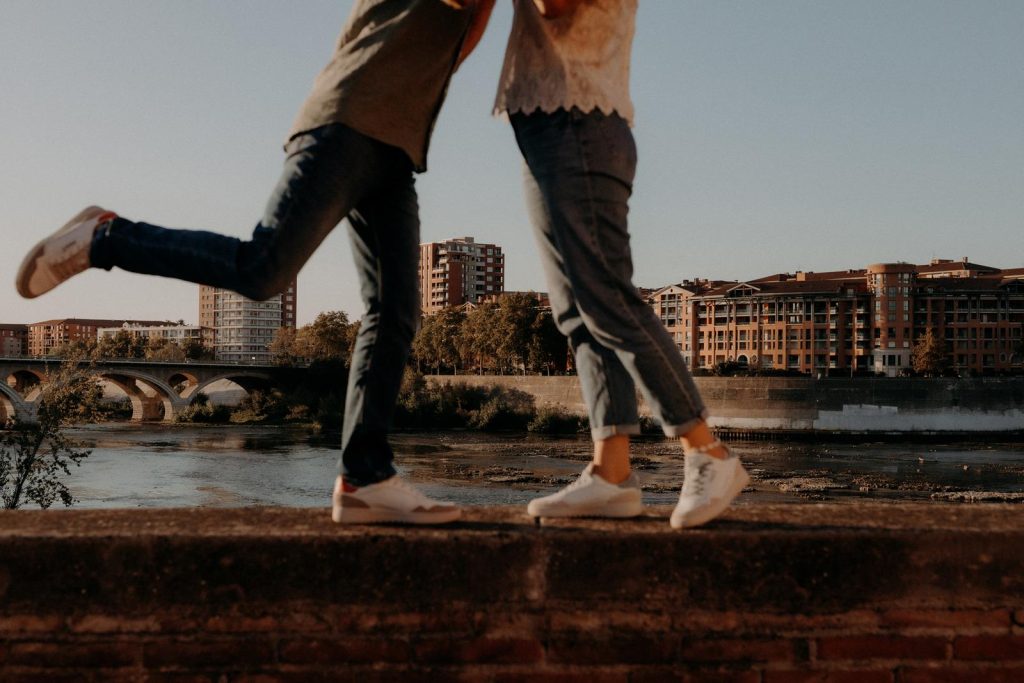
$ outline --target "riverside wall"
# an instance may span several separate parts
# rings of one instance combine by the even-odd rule
[[[1024,508],[1004,505],[740,505],[706,528],[682,532],[669,529],[666,507],[632,520],[556,520],[537,526],[518,508],[470,509],[462,522],[441,528],[337,527],[326,509],[229,509],[0,512],[0,682],[211,683],[453,681],[464,683],[645,683],[659,681],[694,683],[917,683],[963,681],[1004,683],[1024,681]]]
[[[1024,431],[1024,378],[972,378],[956,379],[882,378],[696,377],[695,381],[710,413],[709,423],[718,429],[757,432],[827,433],[894,432],[925,433],[1012,433]],[[504,386],[524,391],[534,396],[538,406],[561,406],[571,412],[586,414],[577,376],[429,376],[428,381]],[[641,413],[649,416],[650,412],[638,392]]]

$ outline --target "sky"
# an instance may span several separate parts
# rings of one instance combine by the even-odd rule
[[[1024,3],[1020,0],[640,0],[632,76],[639,163],[630,216],[636,285],[656,287],[697,277],[742,280],[777,272],[841,270],[875,263],[969,257],[974,262],[1003,268],[1024,267]],[[241,237],[250,234],[281,171],[283,138],[351,9],[351,0],[0,0],[0,323],[27,323],[62,317],[197,320],[198,286],[118,271],[90,271],[37,300],[22,300],[13,289],[15,272],[26,250],[88,204],[99,204],[129,218],[174,227],[210,229]],[[482,45],[455,76],[432,143],[429,172],[418,178],[423,242],[468,235],[504,247],[507,290],[545,290],[522,198],[520,158],[507,122],[489,115],[511,20],[511,1],[500,0]],[[320,311],[343,310],[355,319],[362,311],[344,224],[334,231],[298,276],[298,323],[309,323]]]

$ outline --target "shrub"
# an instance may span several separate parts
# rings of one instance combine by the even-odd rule
[[[547,434],[573,434],[584,432],[588,429],[588,421],[586,417],[570,413],[560,406],[542,406],[536,410],[534,417],[527,426],[527,430],[534,433]]]

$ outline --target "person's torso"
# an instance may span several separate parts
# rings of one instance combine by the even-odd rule
[[[429,139],[471,17],[471,12],[453,9],[440,0],[358,0],[338,41],[332,58],[315,80],[313,89],[297,116],[288,137],[331,123],[342,123],[368,136],[404,150],[418,169],[424,169]]]
[[[633,107],[629,93],[630,57],[638,0],[585,0],[569,15],[555,19],[545,19],[531,0],[514,0],[515,14],[495,104],[495,112],[532,112],[538,110],[549,112],[576,107],[585,112],[597,109],[609,114],[613,111],[632,123]]]

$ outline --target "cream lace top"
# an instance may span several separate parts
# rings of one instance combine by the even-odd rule
[[[513,0],[515,13],[494,108],[495,114],[534,111],[553,112],[560,108],[569,109],[575,106],[586,113],[597,109],[607,114],[615,112],[632,124],[634,111],[629,92],[630,55],[638,0],[585,0],[569,15],[556,19],[544,19],[531,0]]]

